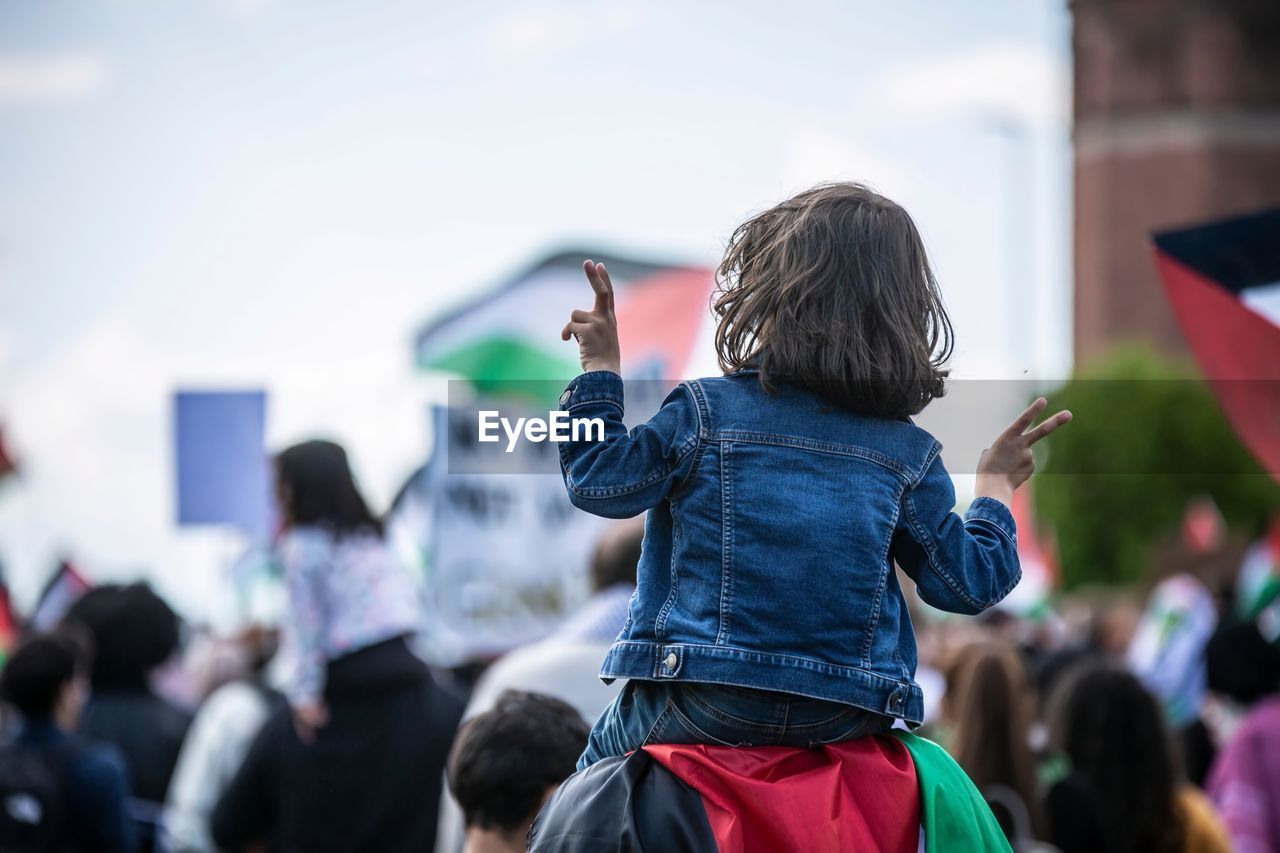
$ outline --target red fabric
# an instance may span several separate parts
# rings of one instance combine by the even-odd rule
[[[1280,406],[1280,333],[1280,328],[1245,305],[1232,294],[1199,273],[1158,250],[1155,256],[1166,291],[1186,337],[1227,416],[1242,440],[1269,473],[1280,481]]]
[[[1052,540],[1044,541],[1039,534],[1039,528],[1034,517],[1034,511],[1031,498],[1032,484],[1028,485],[1015,491],[1010,509],[1015,521],[1015,528],[1018,533],[1017,540],[1017,548],[1019,559],[1024,575],[1028,575],[1030,570],[1043,571],[1046,587],[1054,586],[1059,576],[1056,545]]]
[[[655,361],[663,372],[655,378],[676,378],[683,375],[705,314],[714,279],[710,269],[694,268],[671,268],[637,280],[620,295],[616,311],[621,350],[632,365]]]
[[[770,853],[781,850],[826,851],[871,850],[912,853],[918,850],[919,796],[914,765],[904,744],[892,737],[866,737],[813,750],[784,747],[739,748],[698,745],[654,745],[643,747],[652,757],[701,795],[720,853]]]

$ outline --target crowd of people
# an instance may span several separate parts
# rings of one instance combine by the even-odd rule
[[[146,584],[97,586],[74,603],[56,632],[26,636],[0,673],[8,741],[0,753],[1,830],[12,850],[438,850],[444,853],[522,850],[538,809],[574,770],[592,722],[611,702],[621,684],[603,685],[596,675],[601,656],[625,621],[643,528],[630,520],[606,529],[590,569],[596,594],[553,635],[492,662],[474,683],[429,667],[412,652],[412,630],[374,639],[330,661],[323,670],[323,719],[302,720],[288,697],[290,678],[277,676],[280,644],[297,643],[290,626],[259,626],[216,644],[194,641],[173,610]],[[997,609],[977,619],[944,619],[913,601],[921,642],[921,677],[930,697],[923,732],[945,745],[985,796],[1015,850],[1112,851],[1263,851],[1280,845],[1280,650],[1239,601],[1238,580],[1191,571],[1163,581],[1199,585],[1221,608],[1187,665],[1203,673],[1204,692],[1194,713],[1178,721],[1170,707],[1186,705],[1183,695],[1160,695],[1171,673],[1144,671],[1132,653],[1141,608],[1120,598],[1023,619]],[[354,495],[344,460],[318,481]],[[358,599],[355,576],[334,570],[332,581]],[[375,527],[360,533],[362,560],[378,547]],[[1163,612],[1170,643],[1177,642],[1178,613]],[[1273,584],[1250,608],[1263,613],[1277,595]],[[336,567],[344,558],[339,547],[320,556]]]
[[[988,849],[1203,853],[1280,850],[1280,586],[1274,542],[1224,563],[1215,541],[1186,543],[1181,561],[1156,562],[1142,607],[1086,600],[1016,616],[1005,600],[1022,578],[1013,495],[1035,471],[1034,445],[1073,420],[1040,397],[992,441],[976,462],[975,497],[962,517],[938,441],[910,420],[945,390],[952,330],[918,230],[904,209],[860,183],[822,184],[753,217],[735,231],[718,275],[716,348],[725,375],[680,383],[649,422],[627,428],[613,284],[604,264],[584,262],[595,307],[572,312],[561,337],[577,340],[583,370],[558,399],[562,410],[601,421],[605,437],[568,439],[559,449],[568,503],[617,522],[596,543],[590,600],[541,641],[453,672],[435,670],[417,653],[426,625],[422,591],[387,546],[383,523],[361,496],[342,446],[309,440],[276,455],[277,555],[288,604],[277,625],[256,625],[236,638],[195,644],[171,608],[145,584],[97,587],[78,597],[53,633],[28,635],[0,672],[9,739],[0,758],[0,851],[496,851],[634,849],[632,829],[679,823],[694,837],[752,850],[742,826],[775,838],[770,788],[790,776],[782,765],[754,777],[741,761],[779,760],[841,781],[823,792],[864,817],[857,834],[817,811],[771,846],[840,849],[856,838],[885,849]],[[693,791],[674,765],[738,785],[713,806],[666,810],[650,797],[645,820],[626,817],[648,790]],[[866,796],[896,785],[893,801],[859,804],[855,777],[891,770]],[[893,731],[918,728],[938,743]]]

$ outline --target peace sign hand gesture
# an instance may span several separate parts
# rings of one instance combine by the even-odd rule
[[[562,340],[567,341],[572,337],[576,339],[579,345],[581,365],[584,371],[608,370],[620,374],[620,351],[614,307],[614,291],[608,272],[603,264],[587,260],[584,264],[584,271],[595,294],[595,303],[592,311],[574,310],[569,321],[561,332]]]
[[[1034,471],[1033,445],[1073,419],[1071,412],[1063,410],[1045,420],[1033,429],[1027,431],[1037,416],[1047,405],[1047,400],[1041,396],[1033,402],[997,439],[991,446],[982,453],[977,466],[976,495],[990,497],[1009,505],[1015,489],[1026,481]]]

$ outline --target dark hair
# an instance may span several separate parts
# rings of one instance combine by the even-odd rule
[[[642,525],[624,523],[626,527],[612,530],[606,533],[597,544],[590,569],[593,588],[598,591],[620,584],[636,585],[637,568],[641,555],[644,530]]]
[[[554,788],[575,772],[577,760],[585,747],[590,730],[576,710],[565,702],[545,695],[507,690],[499,698],[495,707],[463,724],[448,760],[447,777],[450,791],[461,806],[467,826],[511,832],[523,829],[537,813],[549,789]]]
[[[772,393],[783,380],[817,391],[838,407],[868,414],[899,419],[919,413],[930,401],[944,394],[945,367],[953,347],[953,331],[915,223],[900,206],[859,183],[820,184],[752,217],[734,231],[719,269],[713,309],[718,320],[716,347],[722,369],[727,373],[755,366],[763,389]]]
[[[32,718],[48,716],[53,712],[64,688],[76,676],[83,673],[86,665],[86,652],[82,645],[66,633],[37,635],[22,642],[6,663],[0,678],[0,695],[25,717]]]
[[[954,725],[951,753],[984,795],[995,786],[1002,786],[1014,791],[1026,807],[1032,833],[1036,836],[1040,827],[1039,802],[1034,760],[1028,741],[1032,717],[1032,696],[1025,667],[1016,650],[1006,644],[993,642],[978,642],[962,648],[949,675],[945,702]],[[1012,836],[1014,816],[999,808],[994,808],[1006,836]]]
[[[337,535],[347,535],[365,529],[380,536],[383,531],[382,522],[371,513],[355,482],[345,450],[333,441],[312,440],[286,448],[276,458],[277,494],[286,525],[307,525],[324,527]]]
[[[95,650],[91,671],[91,682],[94,690],[128,690],[147,689],[150,672],[174,655],[180,644],[180,621],[170,606],[145,583],[125,585],[106,585],[92,588],[73,604],[63,621],[69,625],[78,626],[87,632]]]
[[[1069,756],[1074,774],[1087,785],[1093,796],[1109,851],[1173,851],[1182,849],[1186,829],[1176,796],[1181,772],[1159,703],[1133,674],[1108,664],[1083,665],[1062,687],[1051,722],[1053,741]]]
[[[1218,627],[1206,645],[1205,656],[1208,689],[1246,705],[1250,705],[1280,690],[1280,649],[1266,640],[1253,620],[1228,622]]]

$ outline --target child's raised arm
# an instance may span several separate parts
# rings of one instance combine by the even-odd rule
[[[612,283],[604,264],[586,260],[584,264],[584,270],[595,294],[595,303],[592,311],[575,310],[571,312],[571,319],[561,332],[562,340],[567,341],[573,336],[579,344],[581,366],[584,372],[606,370],[620,375],[620,354]]]
[[[983,452],[978,462],[975,493],[979,497],[990,497],[1007,505],[1011,504],[1013,492],[1028,479],[1034,471],[1033,445],[1073,419],[1071,412],[1064,410],[1047,419],[1033,429],[1028,430],[1038,414],[1048,405],[1045,397],[1039,397]]]
[[[603,439],[586,432],[585,438],[559,444],[562,471],[571,502],[580,508],[601,516],[616,518],[631,517],[658,504],[690,471],[695,460],[699,431],[699,414],[691,389],[683,385],[673,391],[652,419],[628,432],[623,423],[623,384],[619,373],[620,357],[612,285],[604,265],[586,261],[583,267],[597,299],[591,312],[575,310],[562,332],[562,339],[577,338],[584,374],[572,381],[560,402],[571,418],[599,419],[604,424]]]
[[[1035,468],[1030,446],[1071,420],[1070,412],[1060,412],[1027,431],[1048,401],[1040,397],[981,455],[977,471],[976,497],[963,519],[954,512],[955,488],[939,457],[935,457],[918,482],[906,490],[892,547],[894,560],[915,583],[923,601],[949,612],[976,614],[1000,601],[1013,589],[1021,576],[1016,544],[1016,526],[1009,508],[1014,490],[1028,479]]]

